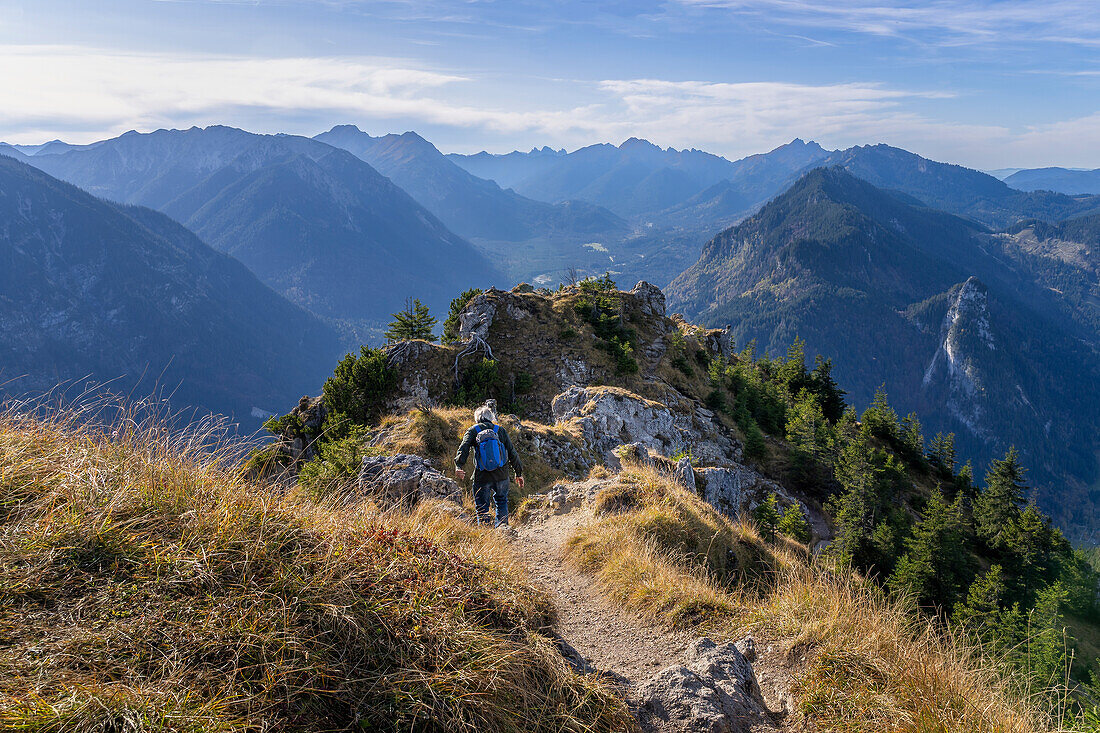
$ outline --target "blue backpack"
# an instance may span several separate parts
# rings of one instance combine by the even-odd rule
[[[504,467],[507,461],[504,448],[499,438],[498,431],[498,426],[494,425],[490,427],[475,425],[478,432],[475,439],[476,444],[475,453],[475,463],[477,468],[482,471],[493,471]]]

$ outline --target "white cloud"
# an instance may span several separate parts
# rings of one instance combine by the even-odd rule
[[[73,142],[89,142],[129,130],[227,123],[260,132],[316,132],[338,122],[366,123],[376,129],[393,130],[399,125],[434,131],[429,135],[451,149],[505,149],[536,144],[571,148],[603,141],[617,142],[632,136],[647,138],[662,146],[696,147],[734,158],[766,150],[798,137],[812,138],[831,148],[884,141],[934,158],[989,168],[1007,165],[1100,165],[1100,160],[1080,160],[1089,151],[1100,151],[1100,115],[1015,132],[1003,126],[963,124],[933,119],[913,111],[916,104],[947,95],[862,83],[813,85],[778,82],[737,83],[648,79],[611,79],[598,82],[524,80],[526,93],[517,95],[499,87],[497,81],[425,68],[409,60],[370,58],[259,58],[204,55],[177,56],[112,52],[78,47],[0,47],[0,141],[35,143],[58,137]],[[565,94],[540,95],[538,83],[563,86]],[[556,106],[544,101],[551,98],[570,100]],[[497,104],[470,102],[496,98]]]
[[[232,108],[268,109],[273,111],[326,110],[335,113],[367,110],[380,117],[414,114],[431,117],[432,110],[425,103],[425,92],[465,81],[464,77],[411,67],[398,60],[362,58],[258,58],[219,56],[179,56],[113,52],[77,47],[33,46],[0,47],[0,132],[25,138],[47,128],[79,138],[130,129],[208,121]]]

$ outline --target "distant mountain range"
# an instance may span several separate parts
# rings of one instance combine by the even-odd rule
[[[995,235],[976,223],[923,206],[908,195],[883,191],[839,166],[813,170],[751,218],[719,234],[706,245],[698,262],[669,285],[670,307],[714,325],[730,325],[737,344],[756,340],[759,349],[781,354],[797,335],[805,339],[808,351],[833,357],[839,380],[851,386],[853,403],[865,406],[878,386],[884,384],[897,408],[931,418],[925,433],[956,432],[962,453],[985,461],[1015,443],[1024,451],[1037,483],[1049,486],[1065,481],[1081,494],[1075,512],[1092,512],[1087,519],[1062,515],[1061,520],[1100,526],[1100,497],[1087,496],[1087,487],[1096,480],[1100,397],[1094,386],[1100,382],[1100,331],[1080,306],[1081,297],[1067,297],[1052,288],[1047,281],[1094,285],[1089,297],[1096,298],[1095,257],[1091,272],[1068,257],[1053,257],[1021,244],[1017,235]],[[1057,513],[1056,500],[1046,494],[1044,504]]]
[[[735,162],[698,150],[662,149],[647,141],[632,138],[617,146],[606,144],[593,145],[568,153],[546,149],[503,155],[481,153],[472,156],[454,155],[447,156],[471,172],[498,182],[532,198],[548,201],[580,199],[604,206],[622,216],[650,221],[661,218],[659,212],[679,206],[713,186],[730,181],[752,189],[747,206],[760,202],[761,198],[777,192],[775,178],[782,180],[827,154],[816,144],[797,140],[774,151]]]
[[[289,399],[316,391],[339,348],[336,333],[319,320],[276,294],[233,258],[213,250],[173,220],[147,208],[111,204],[11,158],[0,156],[0,352],[0,390],[11,394],[40,393],[60,384],[110,383],[113,390],[143,396],[158,389],[178,406],[193,406],[242,418],[249,429],[259,427],[253,409],[276,410]]]
[[[1003,179],[1005,183],[1013,188],[1025,191],[1046,190],[1070,195],[1091,194],[1100,194],[1100,169],[1088,170],[1049,167],[1036,169],[1024,169],[1014,172]]]
[[[41,152],[23,160],[55,176],[112,201],[154,207],[185,225],[209,244],[238,258],[265,282],[290,299],[327,318],[355,325],[362,335],[381,324],[411,295],[430,303],[437,312],[471,283],[488,284],[503,282],[498,270],[468,242],[455,234],[393,182],[350,153],[304,137],[257,135],[226,127],[125,134],[117,138],[56,153]]]
[[[429,142],[414,132],[373,137],[350,125],[341,125],[313,138],[351,152],[391,179],[437,216],[451,229],[464,237],[502,241],[523,241],[553,233],[589,239],[602,236],[621,236],[629,230],[626,222],[602,207],[582,202],[551,204],[527,198],[511,190],[502,189],[495,181],[478,178],[457,165],[441,153]]]

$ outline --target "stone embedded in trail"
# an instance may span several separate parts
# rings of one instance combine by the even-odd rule
[[[461,502],[462,490],[458,484],[431,466],[427,459],[412,454],[398,454],[389,456],[365,456],[362,461],[359,476],[360,489],[376,498],[385,506],[412,506],[423,499],[430,498]]]
[[[696,641],[685,664],[666,668],[638,688],[636,696],[640,704],[638,718],[643,730],[653,733],[734,733],[777,730],[764,702],[752,665],[744,653],[755,649],[750,637],[736,644],[718,644],[705,638]]]

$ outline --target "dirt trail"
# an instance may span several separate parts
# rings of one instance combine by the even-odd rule
[[[558,621],[555,630],[564,652],[590,671],[607,675],[621,684],[627,697],[632,697],[636,687],[667,666],[683,661],[685,653],[698,636],[688,631],[673,630],[633,614],[607,600],[592,578],[572,568],[564,559],[564,545],[571,533],[581,524],[591,519],[590,513],[583,507],[566,514],[538,516],[518,528],[514,549],[527,566],[533,580],[548,592],[556,608]],[[753,664],[766,704],[777,714],[776,723],[785,731],[807,730],[784,713],[795,707],[789,693],[793,683],[792,669],[797,664],[774,646],[765,642],[757,645],[757,658]]]
[[[533,579],[548,591],[557,609],[558,620],[556,631],[563,641],[575,650],[589,666],[600,672],[617,678],[631,689],[665,667],[677,662],[696,637],[689,633],[670,630],[629,613],[605,601],[594,581],[566,564],[563,556],[564,544],[569,535],[588,515],[582,509],[569,514],[554,516],[528,523],[519,528],[515,548],[527,565]]]

